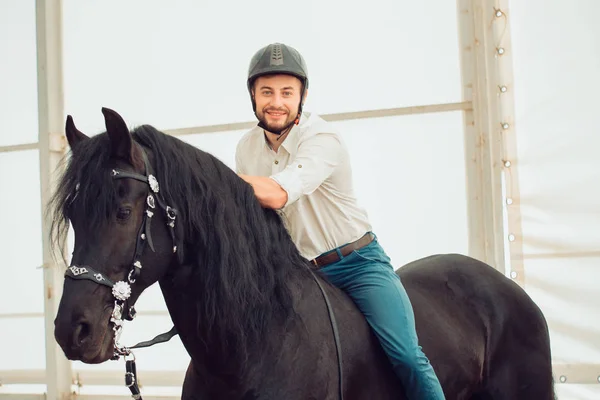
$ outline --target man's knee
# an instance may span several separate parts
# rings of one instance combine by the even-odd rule
[[[388,356],[392,359],[392,363],[395,367],[409,371],[420,370],[424,368],[429,368],[430,361],[422,351],[419,345],[405,347],[407,346],[391,348],[387,349]],[[415,342],[412,340],[406,340],[409,342]]]

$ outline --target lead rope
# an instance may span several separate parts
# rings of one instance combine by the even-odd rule
[[[125,384],[129,389],[134,400],[143,400],[141,394],[137,377],[137,372],[134,353],[130,350],[136,348],[149,347],[155,344],[166,342],[179,333],[173,325],[170,331],[164,333],[156,336],[155,338],[149,341],[141,342],[133,346],[125,348],[119,348],[123,355],[126,363]],[[128,355],[133,359],[127,360]]]

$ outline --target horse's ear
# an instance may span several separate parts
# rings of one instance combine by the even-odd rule
[[[112,156],[133,163],[133,156],[132,152],[133,144],[131,135],[125,122],[121,116],[116,112],[110,109],[102,107],[102,110],[105,120],[106,131],[110,139],[112,150]]]
[[[65,128],[66,137],[69,145],[72,151],[74,151],[74,148],[81,142],[90,138],[77,129],[74,123],[72,116],[68,114],[67,118]]]

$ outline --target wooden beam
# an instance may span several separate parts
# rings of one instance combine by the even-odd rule
[[[49,238],[52,215],[46,213],[46,207],[55,186],[55,171],[62,155],[57,144],[57,132],[62,132],[64,124],[63,119],[62,38],[62,0],[36,0],[36,9],[38,103],[39,125],[40,195],[41,195],[43,264],[44,287],[43,291],[45,328],[46,368],[47,400],[66,400],[71,398],[71,365],[54,339],[54,320],[62,292],[63,276],[63,269],[53,261],[51,245]]]
[[[28,143],[15,145],[1,146],[0,149],[0,153],[7,152],[15,152],[20,151],[33,150],[38,149],[39,145],[37,142],[35,143]]]
[[[463,101],[472,101],[473,109],[464,112],[465,152],[467,175],[467,199],[469,242],[469,254],[493,266],[500,271],[522,283],[523,271],[516,272],[510,262],[506,259],[507,249],[508,238],[516,239],[520,232],[513,225],[505,224],[505,207],[507,200],[504,192],[507,172],[515,173],[516,155],[511,160],[507,159],[506,136],[515,134],[514,125],[512,70],[508,21],[496,15],[495,0],[457,0],[457,13],[458,19]],[[510,201],[513,208],[516,204],[515,183],[512,179],[510,185],[512,196]]]
[[[319,115],[326,121],[343,121],[361,119],[376,118],[396,116],[418,114],[445,112],[471,110],[472,106],[471,100],[462,102],[412,106],[387,109],[380,109],[341,113],[323,114]],[[213,125],[164,130],[165,133],[176,136],[195,134],[213,133],[249,129],[257,125],[257,121],[242,122]]]
[[[600,364],[584,363],[553,363],[553,373],[557,384],[595,384],[600,383]],[[83,387],[90,386],[108,386],[119,387],[123,385],[123,371],[83,370],[79,371],[74,370],[72,380],[73,384]],[[141,386],[149,388],[156,387],[181,387],[185,374],[184,370],[178,371],[138,371]],[[1,386],[18,385],[29,385],[44,384],[46,377],[46,370],[0,370],[0,382]]]
[[[495,2],[490,0],[489,14],[493,15],[493,49],[496,71],[496,83],[501,87],[505,87],[506,91],[498,95],[497,117],[493,126],[501,144],[501,159],[497,161],[503,170],[504,186],[503,204],[505,215],[505,239],[507,262],[507,274],[520,285],[524,287],[526,280],[523,246],[523,236],[520,203],[519,160],[517,146],[517,127],[515,121],[515,87],[514,83],[510,18],[509,0],[499,0]]]

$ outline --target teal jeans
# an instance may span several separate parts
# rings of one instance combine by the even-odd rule
[[[444,399],[444,394],[433,368],[418,343],[412,306],[400,279],[395,273],[389,258],[375,237],[370,244],[342,258],[339,249],[332,250],[338,252],[341,259],[320,269],[331,283],[345,291],[353,300],[364,316],[380,342],[392,365],[394,371],[402,382],[409,400],[433,400]]]

